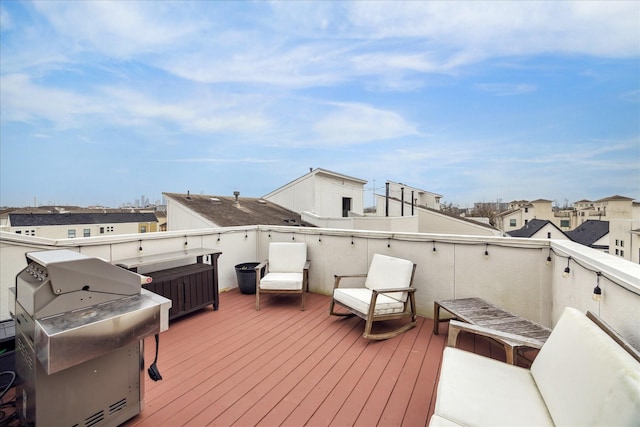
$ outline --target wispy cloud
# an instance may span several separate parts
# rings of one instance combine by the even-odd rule
[[[122,2],[118,1],[88,1],[84,2],[66,1],[34,2],[33,7],[47,19],[56,30],[59,35],[69,40],[77,49],[78,53],[95,52],[118,57],[127,57],[155,52],[159,49],[166,49],[185,43],[203,29],[205,22],[201,21],[196,15],[187,13],[191,9],[189,5],[138,1]]]
[[[94,103],[86,96],[68,91],[41,85],[34,83],[28,75],[20,74],[0,76],[0,90],[2,121],[17,121],[28,122],[38,120],[45,120],[58,129],[62,129],[79,126],[78,117],[103,112],[103,108],[98,104]]]
[[[342,104],[336,109],[316,122],[313,127],[319,143],[328,145],[361,144],[372,141],[398,138],[411,135],[417,135],[418,132],[414,126],[408,123],[399,115],[391,111],[386,111],[361,104]]]
[[[481,83],[474,86],[480,91],[490,93],[497,96],[506,96],[519,95],[536,91],[537,87],[531,84],[490,83]]]
[[[408,1],[272,2],[106,1],[0,2],[0,109],[3,176],[16,176],[24,141],[44,149],[52,161],[69,162],[69,140],[85,159],[101,160],[74,164],[87,176],[102,169],[136,171],[140,159],[157,159],[146,177],[161,187],[189,188],[189,180],[223,186],[238,182],[237,163],[253,165],[251,186],[266,192],[307,171],[309,166],[329,168],[370,180],[393,179],[445,194],[452,190],[459,199],[502,191],[507,183],[517,192],[538,188],[554,193],[559,186],[589,186],[595,170],[601,176],[615,176],[626,190],[639,182],[637,117],[640,112],[637,63],[640,56],[639,1],[531,1],[521,2],[487,1],[425,2]],[[0,181],[0,197],[31,192],[15,180],[8,185]],[[131,183],[115,179],[107,187],[130,189]],[[127,158],[117,153],[121,145],[136,151]],[[638,187],[629,195],[640,196]]]
[[[11,29],[14,27],[13,22],[10,15],[6,9],[6,8],[1,5],[0,6],[0,31],[6,31]]]

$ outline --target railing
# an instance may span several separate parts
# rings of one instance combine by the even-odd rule
[[[269,241],[302,241],[308,244],[308,256],[311,261],[309,284],[310,291],[329,295],[332,291],[334,274],[365,273],[373,253],[380,253],[412,260],[418,265],[415,280],[417,309],[420,315],[433,317],[433,300],[472,296],[482,297],[516,314],[548,326],[553,326],[565,305],[596,312],[636,347],[640,346],[640,266],[572,242],[551,240],[387,232],[301,227],[252,226],[56,240],[0,233],[0,319],[8,318],[11,299],[7,288],[14,286],[15,276],[26,264],[25,252],[68,247],[91,256],[98,256],[111,262],[143,254],[147,255],[174,251],[186,248],[213,248],[223,252],[218,261],[220,289],[237,287],[234,265],[266,259]],[[602,290],[602,299],[598,303],[592,299],[593,290],[597,283]],[[567,264],[570,269],[567,279],[562,276]]]

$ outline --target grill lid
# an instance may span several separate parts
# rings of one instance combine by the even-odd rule
[[[39,318],[86,307],[96,304],[115,300],[123,297],[141,294],[141,283],[149,283],[151,278],[115,266],[102,259],[89,256],[65,249],[48,251],[30,252],[26,254],[28,266],[16,276],[16,292],[18,301],[30,315]]]

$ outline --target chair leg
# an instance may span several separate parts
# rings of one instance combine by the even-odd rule
[[[256,310],[260,310],[260,298],[259,287],[260,286],[256,287]]]
[[[371,331],[373,323],[371,316],[368,316],[365,323],[365,328],[363,333],[363,337],[366,338],[371,338],[377,335],[375,334],[371,334]]]
[[[306,293],[303,288],[301,299],[301,311],[304,311],[305,309],[305,293]]]
[[[434,301],[434,325],[433,334],[438,336],[439,332],[440,314],[440,304],[436,301]]]

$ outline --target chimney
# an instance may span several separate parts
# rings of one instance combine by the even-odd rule
[[[240,192],[238,191],[234,191],[233,193],[235,197],[235,199],[234,203],[237,204],[239,203],[239,198]]]

